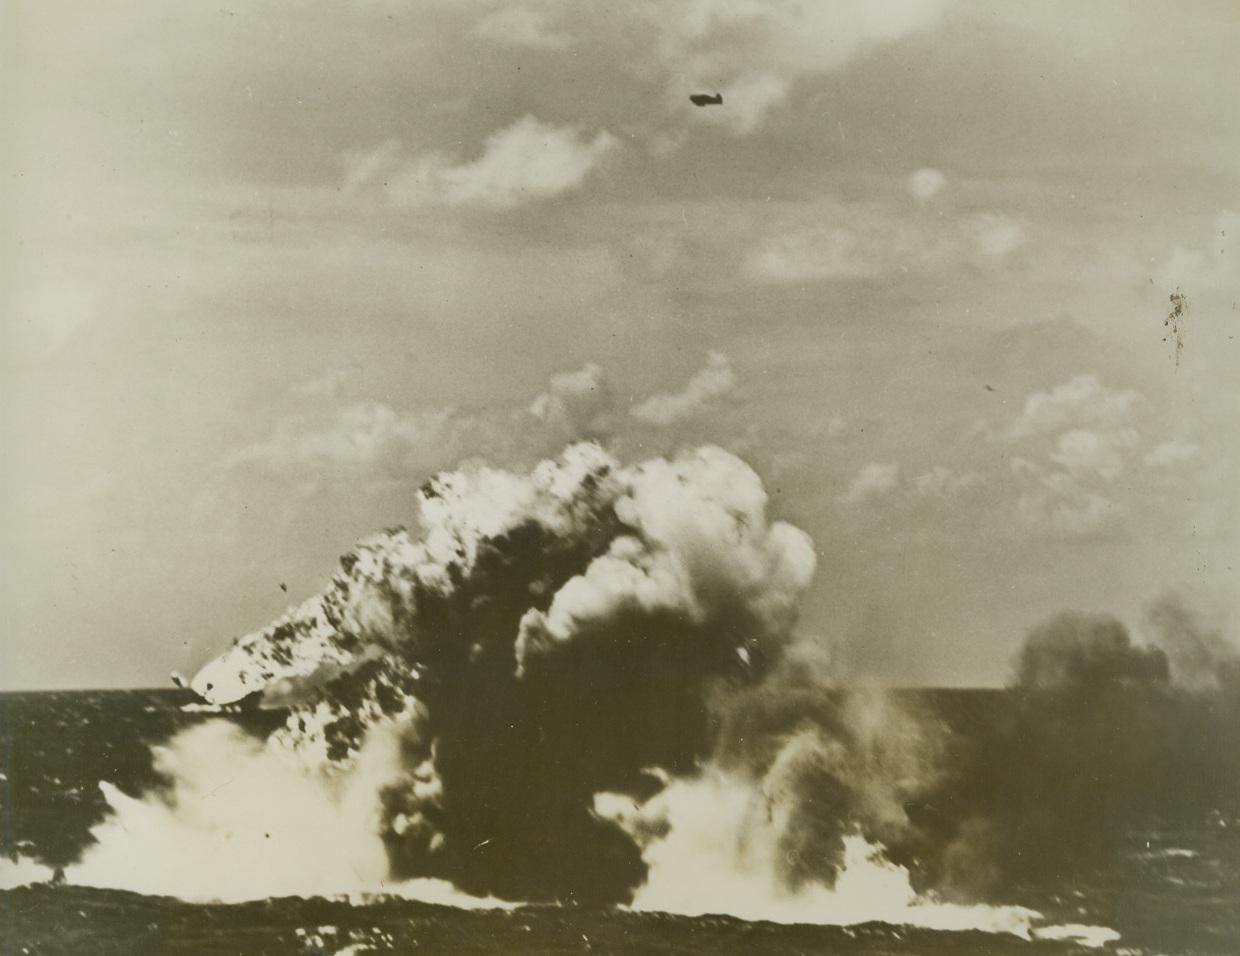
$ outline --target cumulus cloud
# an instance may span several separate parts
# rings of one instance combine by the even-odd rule
[[[736,385],[736,377],[729,358],[722,353],[712,352],[708,355],[705,365],[689,380],[680,392],[655,394],[631,409],[632,417],[648,424],[666,426],[698,414],[712,407],[732,393]]]
[[[429,202],[503,210],[553,198],[576,189],[619,145],[619,140],[603,129],[590,138],[575,126],[556,126],[531,117],[524,117],[490,135],[476,160],[457,165],[440,155],[425,155],[392,178],[387,194],[401,206],[419,206]]]
[[[965,221],[964,228],[973,248],[989,260],[998,261],[1004,260],[1019,246],[1023,243],[1025,236],[1023,227],[1013,219],[995,214],[980,214]]]
[[[553,375],[547,390],[535,398],[529,409],[530,413],[540,420],[560,428],[575,435],[584,433],[597,424],[601,418],[612,407],[612,397],[603,368],[595,363],[588,363],[581,370]]]
[[[361,490],[384,490],[396,483],[421,480],[427,474],[452,462],[479,456],[508,463],[538,460],[566,442],[587,438],[610,438],[621,442],[626,434],[638,434],[649,447],[652,428],[666,428],[707,416],[733,393],[737,379],[728,356],[712,351],[705,363],[679,390],[650,395],[627,412],[618,407],[607,374],[601,365],[591,362],[578,369],[552,375],[546,387],[527,404],[468,408],[442,407],[403,410],[372,400],[339,401],[342,390],[356,376],[353,369],[332,366],[318,377],[293,387],[290,394],[299,400],[299,410],[281,419],[267,436],[226,453],[213,466],[217,478],[266,478],[280,483],[286,500],[299,496],[305,499],[334,484],[350,484]]]
[[[1221,291],[1233,292],[1240,278],[1240,257],[1235,254],[1234,238],[1240,235],[1240,214],[1228,211],[1219,214],[1214,223],[1211,241],[1201,247],[1176,246],[1161,262],[1152,277],[1156,287],[1162,294],[1178,288],[1191,295]]]
[[[342,471],[375,469],[393,476],[404,472],[419,450],[441,443],[453,415],[449,410],[441,410],[415,415],[399,413],[386,404],[374,402],[360,402],[341,407],[326,421],[312,422],[298,416],[282,421],[270,437],[230,453],[217,464],[222,470],[253,469],[281,472],[298,472],[324,478]]]
[[[1020,493],[1016,506],[1016,513],[1026,531],[1047,534],[1071,539],[1093,538],[1116,526],[1125,512],[1118,500],[1078,482],[1072,475],[1061,471],[1048,471],[1022,459],[1014,464],[1014,471],[1032,476],[1036,483]]]
[[[1025,401],[1022,414],[994,437],[1010,441],[1057,431],[1075,425],[1089,426],[1096,429],[1109,429],[1126,427],[1136,411],[1146,403],[1139,391],[1108,388],[1093,374],[1080,374],[1048,391],[1031,393]]]
[[[767,2],[731,3],[726,0],[687,1],[651,8],[643,24],[654,32],[655,54],[666,69],[683,74],[688,87],[721,91],[730,109],[718,119],[738,134],[750,133],[759,128],[772,110],[785,101],[795,84],[804,79],[830,73],[879,45],[935,23],[942,4],[881,0],[875,3],[849,0],[810,4],[795,0]]]
[[[1145,455],[1144,462],[1147,466],[1154,468],[1168,468],[1193,461],[1199,458],[1201,453],[1200,447],[1196,444],[1178,436],[1158,444]]]
[[[906,189],[920,204],[927,204],[937,196],[947,183],[947,179],[943,173],[933,168],[922,168],[911,174],[906,181]]]
[[[886,495],[896,489],[899,483],[899,466],[894,463],[870,463],[863,467],[853,480],[848,489],[839,499],[843,504],[852,505],[860,504]]]
[[[887,250],[855,231],[841,227],[827,227],[772,236],[760,241],[747,260],[744,271],[750,278],[774,283],[829,280],[863,279],[877,277],[887,270]]]
[[[1050,456],[1051,460],[1074,475],[1096,475],[1107,480],[1112,480],[1121,474],[1125,466],[1124,453],[1138,444],[1139,436],[1135,429],[1127,428],[1119,429],[1112,433],[1101,433],[1087,429],[1076,428],[1067,431],[1060,435],[1055,451]]]
[[[409,161],[401,157],[398,145],[390,141],[367,153],[347,157],[344,190],[353,191],[382,179],[384,192],[395,205],[409,207],[439,204],[501,211],[555,198],[575,190],[619,148],[619,141],[604,129],[591,136],[578,126],[557,126],[528,115],[487,137],[481,155],[472,161],[458,162],[443,153],[425,153]]]
[[[917,495],[928,498],[942,498],[970,491],[979,486],[983,480],[978,474],[971,471],[960,473],[942,465],[936,465],[928,471],[914,478],[912,484]]]

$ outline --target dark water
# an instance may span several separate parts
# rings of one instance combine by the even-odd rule
[[[0,892],[0,952],[13,953],[683,953],[1068,953],[1088,951],[1074,941],[1026,940],[1006,934],[932,931],[873,924],[851,928],[748,923],[725,917],[679,917],[580,907],[547,906],[476,912],[392,899],[359,904],[322,900],[278,899],[239,905],[191,904],[159,897],[45,882]],[[1014,853],[1031,855],[1050,838],[1069,844],[1034,861],[1000,901],[1030,906],[1056,922],[1108,926],[1121,934],[1104,952],[1240,955],[1240,800],[1236,800],[1235,754],[1202,761],[1200,752],[1218,748],[1218,705],[1194,704],[1188,718],[1158,724],[1180,728],[1159,746],[1161,769],[1141,766],[1143,797],[1130,796],[1093,840],[1062,824],[1063,816],[1037,814],[1037,801],[1056,800],[1070,807],[1113,794],[1094,779],[1075,788],[1059,780],[1057,797],[1038,792],[1032,781],[1049,776],[1055,730],[1043,724],[1025,752],[989,753],[992,737],[1022,733],[1018,709],[1006,695],[965,692],[914,694],[917,703],[959,729],[993,779],[984,787],[955,786],[951,800],[1008,803],[1022,808],[1010,835]],[[0,852],[55,868],[71,865],[91,843],[90,829],[109,812],[98,782],[108,781],[134,797],[159,785],[150,748],[196,722],[221,715],[181,709],[195,698],[181,691],[0,694]],[[277,711],[237,711],[223,715],[260,735],[283,719]],[[1097,741],[1110,752],[1131,732],[1145,745],[1156,732],[1130,715],[1122,734]],[[1074,740],[1072,752],[1089,754],[1090,743],[1068,714],[1061,729]],[[910,814],[931,828],[942,807],[910,807]],[[1067,866],[1072,855],[1091,855],[1089,866]],[[1116,775],[1111,783],[1134,787],[1130,775]],[[1111,766],[1093,754],[1091,767]]]

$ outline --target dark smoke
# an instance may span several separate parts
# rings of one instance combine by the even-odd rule
[[[1128,832],[1166,819],[1201,818],[1218,807],[1240,808],[1240,700],[1191,693],[1172,686],[1167,655],[1159,649],[1134,646],[1126,627],[1115,618],[1071,612],[1058,615],[1031,630],[1017,658],[1014,683],[1008,692],[975,695],[968,708],[945,703],[952,755],[937,783],[925,789],[909,807],[910,839],[897,849],[897,856],[914,862],[923,884],[970,896],[1011,897],[1031,887],[1089,880],[1105,889],[1121,871],[1117,864]]]
[[[1095,692],[1126,686],[1145,687],[1169,683],[1170,677],[1167,655],[1158,648],[1141,648],[1133,645],[1127,629],[1120,621],[1109,616],[1064,612],[1032,630],[1020,651],[1015,682],[1019,688],[1044,691]]]
[[[1168,654],[1173,678],[1177,684],[1195,690],[1224,689],[1240,693],[1240,651],[1225,640],[1222,624],[1207,620],[1205,615],[1189,606],[1180,594],[1168,593],[1153,601],[1146,611],[1146,619],[1154,640]]]
[[[514,899],[604,902],[627,899],[646,874],[637,846],[616,824],[593,813],[593,797],[603,790],[650,795],[649,765],[687,774],[710,749],[715,719],[705,702],[708,687],[759,681],[788,639],[798,597],[808,583],[816,559],[807,536],[786,524],[767,524],[762,484],[743,462],[715,448],[626,470],[594,445],[578,445],[524,477],[484,469],[439,476],[420,492],[421,536],[397,530],[374,537],[344,559],[331,587],[267,629],[243,639],[194,679],[199,692],[219,702],[274,688],[281,702],[297,704],[285,737],[303,749],[321,748],[327,761],[347,762],[373,726],[394,721],[401,727],[402,769],[384,789],[381,830],[394,878],[438,877],[470,893]]]

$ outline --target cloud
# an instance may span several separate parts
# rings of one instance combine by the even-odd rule
[[[1175,247],[1157,268],[1153,277],[1156,288],[1165,293],[1177,288],[1193,296],[1204,293],[1223,292],[1231,294],[1240,280],[1240,256],[1235,254],[1234,238],[1240,235],[1240,214],[1226,211],[1219,214],[1215,219],[1211,242],[1203,248]]]
[[[737,379],[727,356],[715,351],[679,391],[654,394],[626,413],[618,408],[604,367],[592,362],[576,370],[552,375],[545,389],[529,403],[468,408],[438,407],[404,411],[374,400],[334,402],[355,373],[352,369],[332,367],[319,377],[291,388],[300,409],[280,420],[268,436],[227,453],[215,463],[217,477],[265,478],[306,499],[329,485],[348,485],[362,492],[390,488],[393,483],[422,481],[429,472],[461,460],[482,456],[491,461],[519,464],[538,459],[568,441],[603,437],[622,442],[626,435],[639,434],[641,448],[659,444],[649,428],[666,428],[707,414],[734,391]]]
[[[1124,510],[1117,500],[1087,487],[1065,472],[1055,471],[1048,472],[1029,462],[1021,461],[1026,474],[1033,474],[1037,480],[1036,486],[1021,493],[1016,504],[1016,514],[1023,527],[1030,532],[1072,539],[1093,538],[1115,527],[1123,516]]]
[[[1123,428],[1109,434],[1078,428],[1064,432],[1059,438],[1055,451],[1051,454],[1050,459],[1074,475],[1096,475],[1108,481],[1119,476],[1125,468],[1124,452],[1133,448],[1139,442],[1139,436],[1135,429]]]
[[[842,503],[850,505],[860,504],[886,495],[897,488],[899,481],[899,466],[894,463],[872,463],[863,467],[853,480],[848,490],[839,499]]]
[[[971,242],[972,247],[989,260],[1002,261],[1024,242],[1025,236],[1023,227],[1017,222],[1004,216],[992,214],[980,214],[965,221],[964,230]]]
[[[1198,445],[1177,436],[1156,446],[1147,453],[1144,458],[1144,463],[1151,468],[1169,468],[1196,460],[1200,457],[1201,450]]]
[[[455,165],[442,154],[428,154],[388,176],[387,195],[399,206],[442,204],[506,211],[530,203],[551,199],[576,189],[619,147],[619,140],[604,130],[589,138],[577,127],[548,124],[528,115],[487,137],[481,156],[474,161]]]
[[[656,55],[663,68],[683,74],[688,88],[722,91],[728,110],[717,117],[703,111],[702,120],[722,122],[736,134],[752,133],[760,127],[774,108],[782,104],[798,81],[831,73],[877,46],[926,27],[938,20],[941,3],[910,3],[903,0],[842,0],[808,4],[798,0],[772,0],[736,3],[720,0],[686,0],[653,8],[644,22],[653,29]]]
[[[317,378],[308,380],[293,387],[293,394],[304,397],[322,397],[333,398],[338,396],[343,386],[356,377],[357,372],[356,368],[337,366],[330,366]]]
[[[393,478],[415,469],[422,453],[447,444],[453,413],[449,410],[439,410],[416,415],[398,413],[385,403],[359,402],[340,407],[325,421],[295,415],[281,422],[270,437],[230,453],[216,464],[221,472],[253,471],[304,476],[311,484],[304,490],[313,490],[319,483],[334,478],[363,474],[378,474]]]
[[[957,473],[944,465],[938,465],[913,479],[912,485],[917,495],[924,498],[943,498],[975,489],[982,481],[981,477],[974,472]]]
[[[1107,388],[1092,374],[1080,374],[1048,391],[1031,393],[1025,402],[1022,414],[1010,423],[1007,428],[992,435],[997,438],[1008,441],[1054,432],[1073,425],[1087,425],[1095,428],[1110,429],[1127,425],[1137,409],[1146,405],[1140,392]]]
[[[769,237],[761,241],[746,262],[745,272],[750,278],[773,283],[830,280],[863,279],[877,277],[887,270],[887,251],[867,237],[845,227],[825,227]]]
[[[706,364],[689,380],[680,392],[654,395],[633,408],[631,413],[634,418],[649,424],[666,426],[706,411],[733,392],[737,382],[729,358],[722,353],[712,352],[707,357]]]
[[[915,272],[929,274],[961,267],[988,268],[1005,261],[1024,241],[1024,229],[1015,219],[995,213],[982,213],[959,218],[932,218],[910,215],[895,205],[824,203],[812,213],[818,222],[790,221],[779,222],[752,246],[742,270],[750,280],[768,283],[871,279],[887,275]]]
[[[795,0],[672,0],[659,4],[592,7],[588,16],[568,0],[544,0],[510,5],[491,4],[470,29],[489,42],[528,51],[588,56],[599,50],[602,43],[625,52],[621,66],[645,87],[666,88],[665,114],[681,125],[688,116],[691,122],[722,126],[737,136],[756,132],[802,81],[829,74],[882,45],[935,24],[944,4],[938,0],[825,0],[819,4]],[[722,92],[724,110],[692,110],[687,101],[688,92]],[[652,141],[667,134],[645,118]]]
[[[571,37],[565,33],[549,27],[546,11],[529,6],[515,5],[496,10],[483,16],[478,22],[473,31],[476,36],[500,44],[539,50],[558,50],[567,48],[572,42]]]
[[[547,390],[536,397],[529,407],[530,413],[539,420],[562,429],[575,436],[583,434],[599,423],[601,417],[612,408],[612,398],[604,370],[597,363],[589,363],[579,370],[552,376]]]
[[[922,168],[911,174],[906,181],[906,189],[920,204],[926,204],[933,200],[944,187],[947,182],[945,175],[936,169],[928,168]]]
[[[70,342],[94,321],[96,313],[95,297],[92,291],[77,280],[53,280],[23,291],[16,296],[9,325],[14,356],[23,363],[38,364],[51,360],[66,348]]]

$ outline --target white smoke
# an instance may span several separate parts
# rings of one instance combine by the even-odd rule
[[[1078,925],[1047,925],[1038,911],[1015,905],[959,904],[916,893],[907,870],[886,860],[882,846],[853,831],[844,835],[842,860],[832,886],[814,879],[791,888],[780,874],[789,865],[797,865],[804,850],[789,849],[790,808],[757,781],[709,767],[694,779],[666,779],[666,787],[642,805],[623,794],[601,793],[595,797],[595,813],[620,825],[641,845],[650,874],[633,901],[631,909],[691,916],[726,914],[753,921],[847,926],[875,922],[948,931],[974,930],[1028,938],[1065,939],[1096,947],[1119,937],[1106,927]]]

